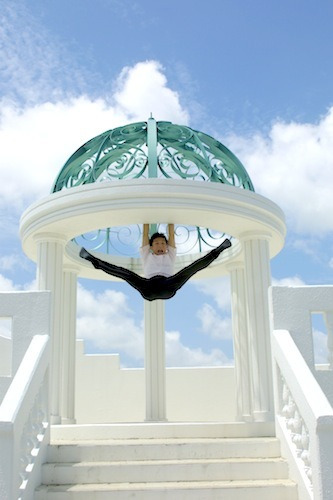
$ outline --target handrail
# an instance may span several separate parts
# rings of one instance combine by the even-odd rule
[[[46,447],[49,442],[48,378],[49,366],[49,337],[45,335],[34,335],[0,407],[0,496],[1,500],[31,500],[36,485],[40,483],[40,466],[44,458]]]
[[[331,500],[333,490],[333,474],[325,472],[329,464],[333,464],[333,409],[290,334],[288,330],[273,330],[272,345],[274,376],[274,387],[276,411],[277,433],[283,447],[287,448],[289,452],[289,461],[292,461],[291,468],[297,477],[302,494],[301,498],[307,498],[317,500]]]

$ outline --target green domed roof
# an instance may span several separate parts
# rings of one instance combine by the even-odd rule
[[[218,182],[254,191],[251,180],[244,167],[234,154],[221,143],[208,135],[185,126],[176,125],[165,121],[156,122],[153,118],[149,118],[147,122],[140,122],[113,129],[105,132],[90,140],[82,146],[70,157],[61,170],[55,182],[52,192],[58,191],[90,183],[139,178],[178,178],[203,181]]]

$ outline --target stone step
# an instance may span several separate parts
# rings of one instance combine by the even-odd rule
[[[271,425],[260,424],[182,423],[160,422],[137,424],[68,425],[52,426],[51,443],[48,449],[48,462],[42,466],[42,485],[36,490],[35,500],[126,500],[131,498],[139,500],[207,500],[224,498],[230,500],[297,500],[297,485],[288,479],[288,465],[280,456],[280,443],[274,436]]]
[[[152,423],[145,422],[143,423],[107,424],[51,425],[51,442],[95,440],[124,439],[149,439],[154,438],[158,439],[177,438],[218,438],[273,437],[275,434],[274,422],[259,422],[247,423],[243,422],[229,423],[210,422],[206,423],[187,423],[189,422],[177,423],[160,422]]]
[[[105,462],[51,463],[44,464],[42,468],[42,484],[71,484],[138,482],[201,481],[236,480],[265,479],[286,479],[288,475],[288,468],[286,462],[280,458],[255,458],[239,459],[186,460],[153,460]]]
[[[297,487],[291,480],[251,480],[245,481],[184,482],[152,483],[89,484],[46,486],[40,486],[35,492],[35,500],[126,500],[130,499],[141,500],[217,500],[225,499],[232,500],[298,500]]]
[[[48,462],[66,462],[94,461],[149,460],[153,460],[157,458],[161,460],[184,459],[198,458],[205,459],[254,457],[261,457],[272,458],[280,456],[280,444],[277,438],[195,438],[147,439],[123,439],[103,441],[84,441],[68,442],[62,441],[58,442],[54,441],[48,450]]]

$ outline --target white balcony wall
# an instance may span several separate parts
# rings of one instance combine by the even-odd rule
[[[119,355],[84,355],[84,344],[83,340],[78,340],[76,354],[76,423],[83,423],[141,422],[145,420],[145,375],[143,369],[120,369]],[[226,367],[166,368],[166,416],[168,421],[226,421],[231,422],[236,420],[236,396],[234,367]]]

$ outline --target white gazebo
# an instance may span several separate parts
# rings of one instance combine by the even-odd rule
[[[239,160],[223,145],[206,134],[166,122],[157,122],[152,117],[146,121],[105,132],[84,145],[70,157],[59,174],[51,194],[28,208],[21,218],[20,231],[24,252],[37,263],[38,289],[51,291],[51,377],[50,406],[52,423],[74,423],[76,311],[77,277],[110,280],[114,279],[79,257],[79,236],[96,231],[108,232],[111,228],[147,223],[154,225],[161,222],[197,228],[197,235],[206,228],[213,232],[231,236],[233,245],[205,270],[199,273],[198,278],[230,274],[237,401],[237,417],[239,421],[254,422],[270,422],[274,420],[269,316],[268,309],[268,290],[271,281],[270,260],[283,248],[286,229],[283,214],[279,207],[271,201],[255,193],[250,178]],[[145,347],[146,421],[161,421],[166,420],[164,333],[164,301],[145,302]],[[135,255],[126,257],[86,247],[101,258],[141,273],[141,262]],[[178,256],[176,265],[179,269],[198,257],[201,252],[209,249],[196,243],[192,252]]]

